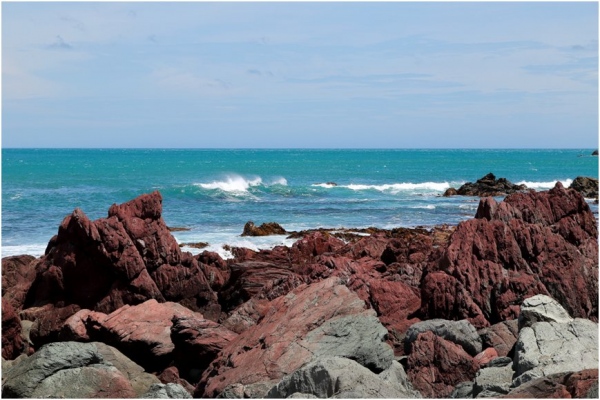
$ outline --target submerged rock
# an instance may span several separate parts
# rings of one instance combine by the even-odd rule
[[[462,185],[457,191],[457,195],[485,197],[490,196],[494,197],[498,196],[502,196],[513,193],[528,190],[524,184],[518,185],[513,184],[505,178],[496,179],[495,174],[490,173],[479,179],[475,183],[469,182]]]

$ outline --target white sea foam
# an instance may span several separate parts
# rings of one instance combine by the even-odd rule
[[[550,189],[554,187],[557,181],[538,182],[532,181],[520,181],[520,182],[515,183],[519,185],[523,184],[527,186],[527,188],[538,190],[545,190]],[[561,179],[560,181],[564,187],[570,186],[573,181],[572,179]]]
[[[42,244],[38,244],[20,245],[13,246],[7,245],[3,245],[1,249],[1,257],[13,256],[18,255],[31,255],[37,257],[44,255],[47,243]]]
[[[357,191],[366,190],[388,191],[393,194],[396,194],[403,191],[425,191],[442,192],[449,188],[450,184],[447,182],[435,182],[413,183],[407,183],[384,184],[380,185],[371,185],[357,184],[343,185],[339,186],[342,187]]]
[[[288,184],[287,180],[283,177],[278,177],[280,178],[275,178],[271,183],[271,185],[276,185],[287,186]]]
[[[216,233],[195,237],[188,241],[192,242],[199,241],[210,243],[208,246],[202,249],[198,249],[186,246],[182,246],[182,250],[190,252],[195,255],[205,251],[217,252],[223,259],[229,259],[233,258],[231,251],[224,249],[223,246],[238,247],[242,247],[257,251],[265,249],[271,249],[276,246],[281,245],[289,247],[298,239],[287,239],[285,235],[275,235],[260,237],[240,237],[239,234],[229,233]],[[186,243],[188,240],[184,240]]]
[[[200,183],[196,185],[201,187],[205,189],[214,190],[221,190],[227,192],[238,193],[242,193],[247,192],[250,187],[257,186],[262,184],[262,178],[258,177],[251,179],[247,179],[241,176],[237,175],[227,175],[224,180],[218,181],[214,181],[211,183]]]
[[[338,185],[331,183],[319,183],[315,184],[310,185],[314,187],[331,188],[335,187]]]
[[[431,205],[423,205],[413,206],[409,208],[418,209],[435,209],[436,207],[437,206],[433,205],[429,204]]]

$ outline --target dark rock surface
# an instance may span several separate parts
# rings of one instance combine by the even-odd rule
[[[488,196],[496,197],[527,190],[526,185],[517,185],[513,184],[505,178],[496,179],[495,174],[490,173],[474,182],[468,182],[463,185],[456,191],[458,195],[469,196],[487,197]]]
[[[569,187],[570,188],[575,190],[579,192],[586,198],[598,198],[598,179],[588,177],[584,177],[578,176],[580,177],[576,177]]]
[[[2,359],[12,360],[21,354],[25,348],[25,344],[21,335],[22,330],[21,321],[10,302],[2,297]]]
[[[280,235],[284,235],[288,232],[276,222],[270,222],[264,223],[257,227],[252,221],[248,221],[245,225],[241,236],[259,236]]]
[[[560,373],[538,378],[513,389],[507,394],[501,397],[506,398],[598,398],[598,368],[594,369],[589,369],[571,373]]]

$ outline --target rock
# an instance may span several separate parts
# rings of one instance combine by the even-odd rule
[[[425,397],[448,397],[453,391],[455,386],[461,382],[472,381],[475,377],[478,368],[473,361],[472,357],[464,351],[462,347],[437,336],[431,330],[418,334],[416,341],[412,345],[412,349],[407,360],[407,373],[414,387]]]
[[[504,398],[597,398],[598,388],[598,368],[584,370],[572,373],[560,373],[538,378],[511,390]]]
[[[457,195],[470,196],[474,196],[485,197],[490,196],[494,197],[498,196],[502,196],[513,193],[526,190],[528,188],[524,185],[515,185],[504,178],[497,179],[491,172],[485,176],[479,179],[474,183],[468,182],[462,185],[457,191]]]
[[[285,398],[296,393],[303,393],[313,395],[319,398],[413,398],[417,397],[411,390],[391,383],[381,379],[370,370],[349,359],[337,357],[326,357],[315,360],[283,379],[266,394],[266,398]]]
[[[572,316],[597,320],[598,310],[598,229],[595,219],[583,197],[575,191],[565,189],[558,183],[554,188],[546,192],[517,193],[507,196],[503,202],[497,204],[493,198],[481,199],[477,219],[461,222],[454,232],[437,268],[429,268],[425,271],[421,291],[422,306],[415,316],[421,319],[441,318],[446,319],[468,319],[475,327],[480,328],[518,317],[520,310],[519,306],[526,298],[539,294],[549,295],[558,301]]]
[[[58,341],[60,332],[65,322],[74,314],[79,311],[79,306],[73,304],[63,307],[54,306],[53,304],[48,304],[42,307],[33,307],[25,309],[21,312],[21,316],[25,319],[33,320],[30,332],[30,339],[36,348],[48,343]]]
[[[175,383],[161,384],[163,383],[158,383],[151,386],[148,392],[142,395],[141,398],[149,398],[172,399],[189,399],[193,397],[180,385]]]
[[[332,277],[307,286],[303,285],[280,297],[275,298],[257,311],[262,312],[257,324],[244,331],[226,347],[204,373],[195,391],[195,396],[212,397],[225,393],[232,384],[243,383],[242,393],[248,391],[249,385],[253,385],[253,394],[262,398],[270,388],[282,378],[321,356],[342,356],[360,361],[375,369],[388,369],[393,359],[393,351],[384,341],[386,332],[375,317],[375,312],[366,308],[365,304],[357,295],[346,288],[338,278]],[[255,368],[259,364],[265,368]]]
[[[461,346],[470,356],[475,356],[482,351],[482,347],[481,340],[475,328],[467,320],[455,321],[451,321],[439,319],[432,319],[434,320],[423,321],[416,323],[409,328],[404,341],[406,354],[410,354],[410,348],[412,344],[417,338],[420,333],[431,331],[437,336]]]
[[[2,297],[8,301],[17,312],[22,309],[28,292],[36,276],[34,263],[35,257],[27,255],[20,256],[2,257]]]
[[[313,398],[318,398],[318,397],[312,394],[299,393],[295,393],[293,394],[288,396],[287,398],[298,398],[302,399]]]
[[[50,241],[45,255],[35,263],[36,273],[35,279],[29,290],[24,308],[37,307],[52,303],[60,308],[75,304],[80,309],[109,313],[125,305],[136,305],[150,299],[161,301],[177,301],[196,311],[202,311],[209,317],[218,318],[220,311],[217,298],[195,260],[189,253],[183,253],[162,218],[162,198],[159,192],[139,196],[139,197],[124,204],[111,206],[107,217],[92,222],[79,208],[64,219],[59,228],[58,234]],[[50,317],[39,315],[43,320]]]
[[[455,386],[454,390],[452,392],[449,397],[452,398],[464,399],[465,398],[473,398],[473,390],[474,382],[466,381],[468,382],[462,382]]]
[[[598,156],[598,150],[594,150],[591,155],[596,156]]]
[[[107,398],[135,398],[136,394],[130,383],[117,368],[104,361],[95,344],[89,343],[63,342],[49,344],[44,346],[31,356],[6,372],[2,392],[2,397],[30,397],[34,398],[53,397],[82,398],[102,397]]]
[[[276,222],[270,222],[261,224],[259,227],[256,227],[252,221],[249,221],[245,224],[243,232],[240,236],[259,236],[280,235],[284,235],[288,232]]]
[[[498,354],[496,350],[492,347],[490,347],[478,354],[474,357],[474,362],[481,367],[489,363],[493,360],[498,357]]]
[[[450,186],[443,194],[443,196],[446,197],[454,196],[458,195],[458,192],[455,188],[451,187]]]
[[[182,376],[189,382],[197,382],[201,374],[216,357],[220,351],[239,335],[212,321],[200,318],[192,317],[174,317],[170,336],[175,348],[173,355],[176,364]]]
[[[477,398],[484,397],[498,397],[509,392],[512,382],[513,372],[511,364],[501,367],[490,367],[479,370],[474,380],[473,393],[473,397]]]
[[[170,366],[164,370],[157,376],[161,383],[165,384],[172,383],[176,383],[180,385],[191,395],[192,395],[194,391],[194,387],[186,380],[180,377],[179,373],[178,368],[174,366]]]
[[[482,368],[495,367],[503,367],[510,364],[512,366],[513,362],[512,358],[508,357],[499,357],[490,361],[486,364],[482,366]]]
[[[567,323],[551,322],[538,322],[528,327],[524,327],[520,331],[518,340],[515,346],[514,366],[515,372],[515,378],[512,385],[516,387],[537,378],[563,372],[570,372],[598,368],[598,325],[590,320],[582,319],[575,319]]]
[[[500,358],[510,354],[517,340],[518,334],[518,320],[514,319],[510,320],[504,321],[482,329],[478,332],[481,338],[482,342],[484,348],[494,348]]]
[[[567,323],[573,320],[572,319],[564,308],[556,301],[550,297],[543,295],[536,295],[524,300],[521,306],[521,312],[518,319],[519,329],[531,326],[538,322],[548,322]]]
[[[13,360],[23,352],[25,348],[25,344],[21,335],[22,330],[21,321],[10,302],[3,297],[2,300],[2,307],[1,311],[2,315],[2,359]]]
[[[598,198],[598,179],[587,177],[583,177],[579,176],[578,178],[577,176],[568,188],[573,189],[579,192],[586,198]]]
[[[165,303],[159,303],[155,300],[150,300],[135,306],[125,306],[115,311],[99,321],[94,321],[88,329],[89,336],[95,340],[102,341],[118,349],[149,371],[159,371],[165,368],[173,359],[174,344],[171,340],[171,328],[173,318],[190,318],[203,319],[202,315],[194,312],[178,304],[169,302]]]

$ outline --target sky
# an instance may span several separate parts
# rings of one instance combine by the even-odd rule
[[[2,147],[269,148],[598,148],[598,2],[337,3],[245,2],[174,3],[2,2]]]

